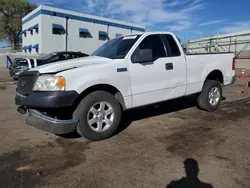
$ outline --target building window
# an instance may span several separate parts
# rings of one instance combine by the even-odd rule
[[[65,34],[65,31],[60,29],[53,28],[53,34],[57,35],[61,35]]]
[[[22,31],[21,34],[23,34],[25,38],[26,36],[27,30],[26,29]]]
[[[116,38],[119,37],[124,36],[121,34],[116,34]]]
[[[104,40],[104,41],[108,39],[108,35],[107,32],[103,31],[99,31],[99,40]]]
[[[79,37],[82,38],[91,38],[92,37],[89,31],[87,30],[89,29],[81,28],[79,30]]]
[[[26,54],[27,50],[27,46],[24,46],[23,49],[23,50]]]
[[[27,51],[31,53],[32,47],[32,45],[28,45],[30,46],[26,46],[28,47],[25,49],[29,50]]]
[[[63,26],[58,24],[52,24],[52,33],[56,35],[64,35],[66,32]]]
[[[30,33],[32,36],[33,34],[33,26],[29,28],[26,30],[31,32]]]
[[[39,25],[37,24],[33,26],[33,29],[35,29],[35,31],[38,35],[39,31]]]
[[[32,48],[34,48],[36,52],[37,53],[38,53],[39,45],[40,44],[35,44],[35,46],[34,44]]]

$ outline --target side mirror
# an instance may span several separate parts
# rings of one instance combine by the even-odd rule
[[[137,63],[152,62],[153,60],[153,53],[151,49],[138,49],[140,50],[136,50],[135,54],[132,57],[132,61],[133,63]]]

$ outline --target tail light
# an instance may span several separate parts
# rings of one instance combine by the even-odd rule
[[[236,62],[234,57],[232,63],[232,70],[235,70],[236,66]]]

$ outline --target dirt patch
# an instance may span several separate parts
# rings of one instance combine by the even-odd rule
[[[161,137],[157,139],[157,140],[166,144],[166,150],[176,155],[183,156],[181,157],[195,156],[199,154],[200,152],[206,148],[206,144],[212,140],[213,140],[214,144],[218,144],[217,143],[222,141],[222,138],[213,131],[212,127],[207,127],[203,125],[204,126],[200,126],[189,128],[185,128],[181,129],[166,137]]]
[[[14,81],[9,81],[11,82],[8,81],[6,82],[0,82],[0,92],[2,90],[6,90],[9,86],[14,85],[17,83]]]
[[[0,90],[6,90],[7,87],[3,85],[0,85]]]
[[[220,133],[220,130],[228,126],[228,122],[232,122],[237,121],[242,118],[249,116],[250,106],[244,105],[250,99],[245,99],[236,101],[224,104],[218,111],[213,113],[208,113],[204,112],[198,115],[190,113],[189,115],[196,118],[184,125],[180,128],[176,130],[171,134],[166,136],[163,136],[156,138],[159,142],[163,142],[166,146],[166,150],[174,154],[184,157],[194,156],[198,155],[202,155],[202,153],[206,153],[206,150],[210,148],[214,148],[224,142],[227,138],[222,136]],[[217,156],[216,158],[227,160],[225,158]],[[178,117],[178,113],[176,116]]]
[[[86,158],[84,153],[89,147],[90,142],[87,141],[83,142],[75,142],[60,138],[59,138],[52,142],[48,142],[44,144],[39,145],[35,148],[24,148],[17,151],[0,156],[0,177],[1,187],[23,187],[27,188],[32,187],[37,184],[43,184],[47,176],[54,175],[52,176],[58,175],[62,173],[68,169],[74,167],[79,164],[85,162]]]
[[[232,161],[227,157],[226,157],[218,155],[214,155],[215,158],[221,160],[228,161]]]

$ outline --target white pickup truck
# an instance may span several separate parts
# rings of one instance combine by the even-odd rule
[[[17,85],[17,91],[15,100],[20,113],[24,114],[28,111],[27,123],[42,130],[56,134],[66,134],[76,130],[81,136],[94,141],[106,139],[113,135],[119,126],[123,111],[129,109],[194,94],[197,94],[197,101],[200,108],[209,111],[213,111],[217,109],[222,99],[222,87],[234,83],[235,77],[234,53],[191,55],[185,55],[179,42],[175,35],[169,32],[146,32],[146,33],[130,35],[117,38],[109,41],[93,53],[92,56],[41,66],[30,70],[20,75]]]

